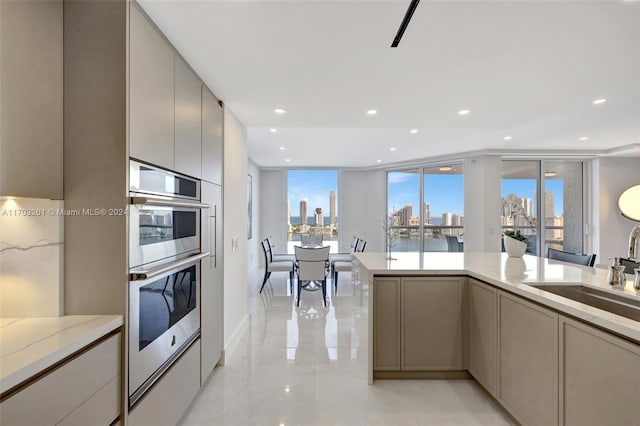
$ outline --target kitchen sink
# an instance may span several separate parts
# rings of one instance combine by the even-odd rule
[[[626,297],[619,295],[578,284],[542,284],[532,283],[530,285],[541,290],[549,292],[605,311],[631,319],[636,321],[640,321],[640,298],[634,299],[630,297]]]

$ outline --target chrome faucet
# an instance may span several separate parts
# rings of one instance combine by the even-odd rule
[[[640,254],[640,224],[637,224],[632,230],[629,237],[629,247],[628,256],[630,260],[637,261]]]

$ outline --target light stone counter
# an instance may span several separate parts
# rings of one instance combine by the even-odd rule
[[[627,275],[627,282],[624,288],[613,288],[607,284],[607,270],[592,268],[526,255],[522,258],[510,258],[504,253],[393,253],[394,260],[385,260],[385,253],[367,252],[354,254],[353,280],[367,282],[372,286],[374,276],[428,276],[439,275],[454,276],[458,275],[469,276],[493,285],[499,288],[574,317],[607,330],[640,344],[640,322],[611,313],[538,289],[528,284],[534,283],[547,284],[578,284],[599,289],[640,302],[640,295],[633,290],[631,276]],[[373,298],[369,297],[369,362],[372,366],[373,338]]]
[[[43,371],[72,354],[123,325],[123,318],[119,315],[98,315],[96,316],[71,316],[36,318],[0,318],[0,395]]]

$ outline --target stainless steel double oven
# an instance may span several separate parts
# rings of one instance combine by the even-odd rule
[[[129,406],[133,405],[144,393],[198,337],[200,332],[200,309],[199,305],[200,273],[200,260],[210,253],[201,253],[200,234],[201,210],[209,207],[200,202],[200,181],[189,177],[131,160],[130,165],[129,270]]]

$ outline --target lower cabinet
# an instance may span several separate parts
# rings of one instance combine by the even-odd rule
[[[0,425],[19,425],[32,426],[57,424],[66,426],[109,425],[119,417],[121,412],[121,332],[110,337],[42,377],[24,389],[0,403]]]
[[[463,284],[462,279],[454,277],[417,277],[413,278],[403,278],[401,284],[401,370],[412,370],[430,371],[439,370],[462,370],[462,335],[463,331],[462,322],[462,296]]]
[[[128,425],[137,426],[175,425],[180,420],[200,389],[200,340],[197,340],[145,394],[139,402],[129,411],[128,420]]]
[[[374,370],[382,371],[385,370],[400,370],[400,278],[395,278],[376,278],[373,290],[373,302],[374,316],[373,320],[374,334],[373,338],[374,352]]]
[[[455,277],[420,277],[408,278],[375,278],[374,289],[374,371],[429,371],[462,370],[462,340],[463,326],[462,307],[463,279]]]
[[[640,424],[640,345],[636,345],[576,321],[561,317],[560,324],[560,335],[562,344],[560,354],[560,387],[562,396],[561,405],[563,406],[561,424],[567,425],[594,426],[605,425],[628,426]]]
[[[493,395],[497,395],[497,373],[498,369],[497,360],[497,331],[498,327],[497,290],[474,279],[468,279],[468,334],[469,342],[467,350],[469,359],[468,364],[469,371],[474,377],[479,382]]]
[[[499,317],[499,386],[498,399],[511,413],[520,422],[527,425],[542,425],[546,426],[558,424],[558,315],[552,311],[526,301],[521,298],[499,291],[498,295]]]

